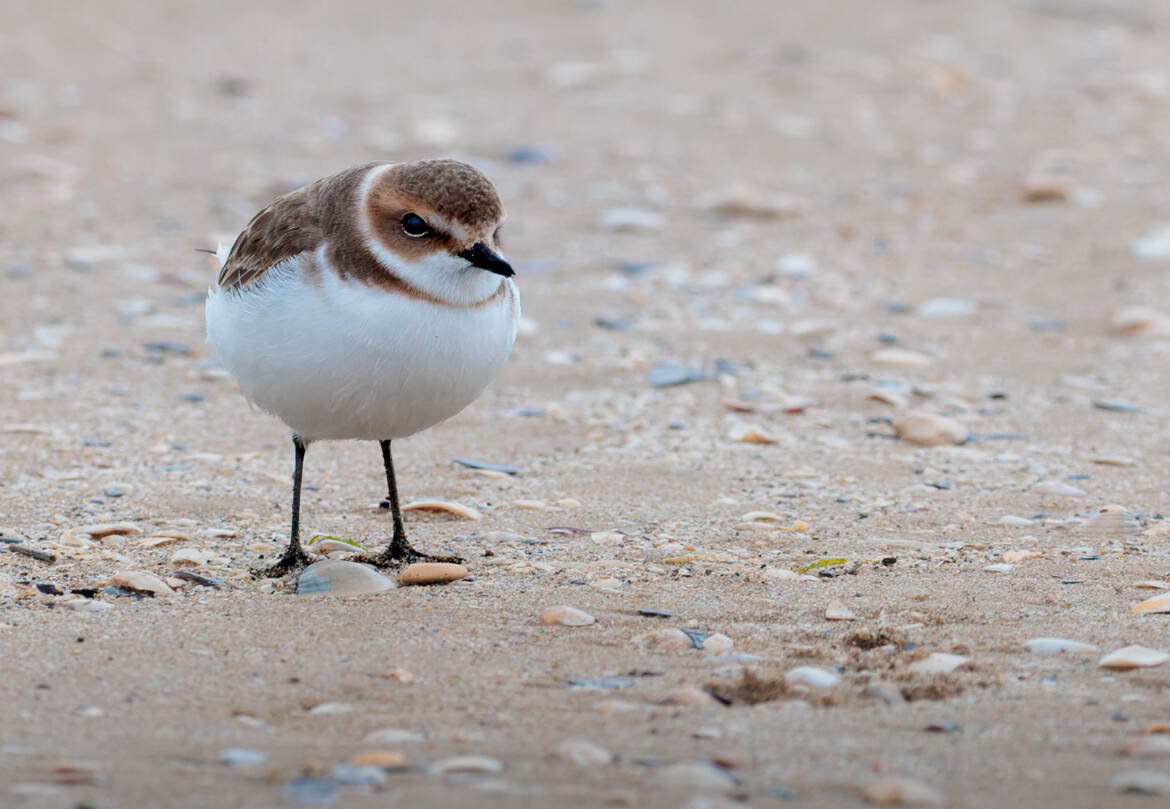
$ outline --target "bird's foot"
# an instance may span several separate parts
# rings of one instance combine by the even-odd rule
[[[267,568],[261,567],[254,568],[250,571],[253,578],[280,578],[289,573],[298,571],[309,565],[311,560],[307,554],[298,547],[294,550],[291,546],[278,561]]]
[[[393,542],[382,552],[378,554],[366,554],[353,560],[384,569],[397,569],[416,562],[428,562],[461,564],[464,560],[457,556],[444,556],[427,554],[417,550],[404,541]]]

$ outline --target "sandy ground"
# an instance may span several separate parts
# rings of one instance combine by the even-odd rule
[[[1117,792],[1113,779],[1136,770],[1170,773],[1168,761],[1121,756],[1123,746],[1170,716],[1170,665],[1110,674],[1099,656],[1128,644],[1169,647],[1167,615],[1131,616],[1130,607],[1170,581],[1166,321],[1139,311],[1137,334],[1122,334],[1113,319],[1129,305],[1159,306],[1170,290],[1167,259],[1135,257],[1134,240],[1170,224],[1168,6],[1156,0],[697,2],[302,3],[70,5],[9,0],[0,41],[0,518],[3,536],[58,555],[52,566],[9,551],[0,560],[0,805],[20,807],[273,807],[330,799],[347,806],[861,806],[864,787],[883,775],[914,778],[952,807],[1144,807],[1168,799]],[[228,240],[274,194],[359,161],[443,155],[471,158],[496,180],[510,213],[506,236],[529,318],[510,365],[480,401],[449,423],[395,445],[404,498],[441,497],[480,509],[478,523],[414,511],[407,524],[416,545],[467,557],[473,579],[442,588],[403,588],[370,597],[300,597],[246,574],[285,539],[291,450],[281,425],[248,407],[202,346],[202,297],[215,263],[194,250]],[[305,529],[378,545],[388,534],[376,445],[314,445],[307,460]],[[103,588],[118,570],[172,575],[172,553],[202,549],[221,590],[189,584],[165,599],[98,593],[109,609],[89,613],[39,589]],[[955,419],[974,437],[960,446],[919,447],[891,437],[890,418],[909,408]],[[841,674],[828,694],[776,687],[754,706],[736,686],[745,666],[767,683],[804,664]],[[645,650],[633,639],[665,626],[725,633],[731,652]],[[339,786],[334,767],[377,749],[403,758],[375,787]],[[1097,654],[1033,656],[1022,643],[1049,635],[1097,645]],[[657,389],[646,374],[667,361],[703,369],[708,379]],[[963,654],[969,663],[941,678],[907,673],[927,653]],[[597,617],[589,628],[541,626],[538,612],[561,603]],[[733,704],[660,704],[678,688],[707,686]],[[616,757],[579,767],[559,746],[584,738]],[[513,464],[519,475],[494,478],[453,464],[455,456]],[[82,527],[128,521],[139,532],[90,541]],[[218,758],[236,746],[266,754],[259,765],[227,767]],[[442,773],[463,755],[491,757],[468,773]],[[590,677],[621,677],[608,692],[568,684]],[[834,599],[857,616],[851,623],[824,619]],[[751,427],[771,444],[737,441]],[[888,646],[859,649],[876,632]]]

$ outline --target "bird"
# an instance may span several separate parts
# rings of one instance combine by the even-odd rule
[[[215,251],[221,267],[206,300],[206,339],[213,356],[234,377],[248,401],[288,426],[294,450],[290,538],[285,554],[272,566],[254,571],[257,576],[281,577],[310,563],[299,537],[302,476],[307,448],[318,441],[357,439],[380,443],[388,495],[380,504],[392,512],[392,536],[386,549],[357,559],[386,569],[421,560],[448,562],[462,560],[422,553],[409,544],[403,524],[390,443],[452,418],[476,399],[510,358],[522,311],[514,270],[502,251],[500,229],[505,216],[500,196],[489,178],[471,165],[447,158],[406,162],[373,162],[349,168],[282,195],[257,213],[228,248]]]

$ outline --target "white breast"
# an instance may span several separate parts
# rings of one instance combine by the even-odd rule
[[[206,306],[207,340],[218,360],[230,371],[251,401],[283,421],[304,439],[392,439],[409,435],[453,416],[472,402],[506,362],[514,343],[520,311],[519,292],[511,279],[502,279],[504,293],[480,307],[449,306],[417,300],[352,281],[343,281],[331,272],[308,271],[313,261],[300,256],[266,272],[261,280],[241,290],[211,289]]]

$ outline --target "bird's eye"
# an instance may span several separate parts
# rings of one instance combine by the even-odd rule
[[[431,229],[421,217],[413,213],[407,213],[402,220],[402,231],[408,236],[416,238],[426,236],[432,232]]]
[[[502,228],[497,228],[494,232],[492,238],[492,242],[497,248],[501,246],[501,232]]]

